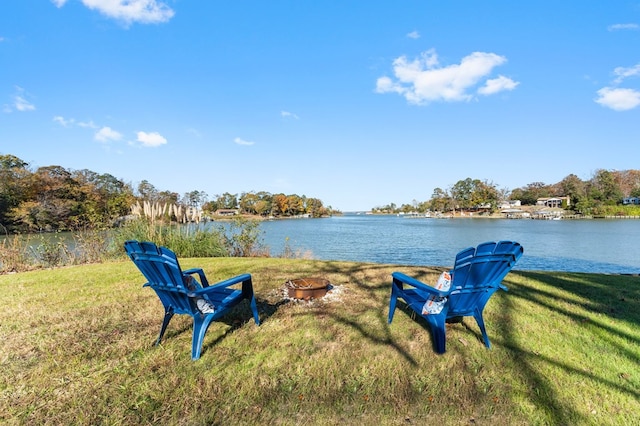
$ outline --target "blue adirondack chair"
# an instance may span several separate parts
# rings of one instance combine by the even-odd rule
[[[431,328],[436,353],[446,352],[446,341],[445,322],[451,318],[473,316],[478,324],[486,347],[492,347],[486,332],[482,311],[492,295],[499,289],[508,290],[501,282],[523,254],[523,249],[520,243],[509,241],[484,242],[476,247],[471,247],[457,253],[453,269],[449,271],[451,278],[451,287],[446,291],[441,291],[418,280],[399,272],[391,273],[393,278],[389,308],[388,323],[392,322],[398,297],[403,299],[409,307],[428,322]],[[426,302],[438,297],[444,297],[442,309],[439,313],[422,313]]]
[[[258,326],[260,322],[250,274],[242,274],[218,283],[210,285],[202,269],[196,268],[182,271],[175,253],[165,247],[159,247],[151,242],[126,241],[124,246],[128,255],[148,281],[144,286],[152,288],[157,294],[165,309],[164,319],[155,345],[160,343],[168,325],[174,314],[186,314],[192,316],[194,325],[192,344],[192,359],[196,361],[200,357],[205,334],[211,322],[226,314],[230,309],[245,299],[249,300],[255,322]],[[242,283],[241,289],[231,288],[235,285]],[[194,277],[199,277],[199,282]],[[203,303],[206,309],[202,309]]]

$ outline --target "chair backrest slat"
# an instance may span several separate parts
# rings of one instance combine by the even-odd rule
[[[126,242],[127,253],[148,281],[149,286],[169,291],[173,290],[181,292],[186,292],[183,282],[182,273],[178,260],[174,253],[164,247],[158,247],[152,243],[144,242]]]
[[[191,314],[197,311],[192,300],[186,295],[189,291],[184,284],[182,271],[176,256],[173,252],[164,247],[159,247],[152,243],[147,242],[127,241],[124,245],[128,255],[148,281],[145,285],[152,288],[156,293],[165,307],[171,307],[174,312]]]
[[[454,267],[451,272],[453,276],[452,288],[454,289],[449,296],[449,315],[468,312],[478,306],[483,307],[492,293],[494,292],[522,254],[523,250],[519,243],[508,241],[482,243],[477,248],[468,248],[458,253]]]

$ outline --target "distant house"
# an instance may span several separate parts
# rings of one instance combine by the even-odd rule
[[[530,213],[517,208],[508,208],[501,210],[501,212],[506,218],[515,219],[530,217]]]
[[[519,200],[507,200],[501,202],[498,207],[500,209],[510,209],[517,208],[521,206],[521,201]]]
[[[627,197],[623,198],[623,204],[626,205],[640,205],[640,197]]]
[[[570,199],[569,195],[564,197],[545,197],[537,199],[536,205],[548,207],[553,208],[567,208],[570,204]]]
[[[231,216],[239,214],[237,209],[219,209],[217,210],[216,210],[215,214],[219,216]]]
[[[520,209],[521,205],[521,200],[508,200],[500,203],[499,208],[504,215],[508,218],[517,218],[530,217],[529,213],[524,211]]]

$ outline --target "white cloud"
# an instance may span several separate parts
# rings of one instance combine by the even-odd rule
[[[618,24],[610,25],[608,28],[609,31],[628,30],[638,30],[640,29],[640,25],[633,23],[630,23],[626,24]]]
[[[36,109],[35,105],[30,102],[26,97],[28,94],[23,88],[19,86],[15,86],[16,94],[12,98],[12,104],[3,104],[3,112],[10,113],[16,110],[21,112],[25,112],[32,111]]]
[[[76,123],[78,127],[89,128],[95,129],[95,128],[99,127],[92,122],[91,120],[87,122],[78,122]]]
[[[15,109],[22,112],[31,111],[35,110],[36,109],[34,105],[24,98],[22,96],[16,95],[14,98],[14,105]]]
[[[162,145],[167,144],[167,140],[157,132],[153,132],[147,133],[140,130],[137,134],[137,142],[140,142],[142,146],[147,147],[158,147]]]
[[[55,116],[53,119],[53,121],[58,123],[62,126],[65,127],[69,127],[74,124],[74,119],[70,119],[68,120],[61,116]]]
[[[614,69],[613,73],[615,77],[611,86],[605,87],[597,91],[598,96],[594,101],[603,106],[618,111],[624,111],[636,108],[640,105],[640,91],[635,89],[616,87],[628,78],[640,76],[640,63],[634,66],[630,67],[618,67]]]
[[[281,116],[284,118],[289,118],[296,119],[296,120],[300,118],[295,114],[287,111],[281,111]]]
[[[68,1],[66,0],[51,0],[51,1],[56,7],[60,8]]]
[[[378,78],[376,85],[376,93],[384,93],[395,92],[401,94],[406,90],[400,85],[394,82],[387,75],[382,77]]]
[[[247,146],[254,145],[255,142],[249,141],[244,140],[238,137],[237,136],[234,140],[234,143],[241,145]]]
[[[111,127],[103,127],[94,134],[94,139],[100,142],[104,142],[117,141],[122,139],[122,134],[110,128]]]
[[[418,31],[413,31],[407,34],[408,39],[409,38],[416,39],[420,38],[420,35]]]
[[[131,145],[139,145],[145,147],[158,147],[167,143],[167,139],[165,138],[157,132],[150,132],[136,131],[137,138],[135,142],[130,142]],[[103,126],[96,131],[93,138],[97,141],[105,143],[119,141],[123,139],[123,135],[119,132],[107,126]],[[97,129],[98,127],[93,121],[81,122],[71,118],[67,119],[62,116],[55,116],[52,120],[64,127],[79,127],[84,128]]]
[[[636,64],[635,66],[631,67],[618,67],[614,69],[614,75],[616,75],[614,82],[621,83],[625,79],[629,77],[640,76],[640,64]]]
[[[58,123],[64,127],[70,127],[75,126],[83,128],[87,128],[96,129],[99,127],[92,122],[94,121],[85,122],[81,122],[77,121],[73,118],[67,119],[61,116],[54,116],[53,121]]]
[[[83,4],[90,9],[95,10],[106,16],[123,22],[127,24],[136,22],[143,23],[161,23],[169,21],[175,13],[166,3],[156,0],[82,0]],[[55,4],[61,7],[67,0],[53,0]]]
[[[617,88],[605,87],[597,91],[598,97],[595,102],[605,107],[618,111],[626,111],[638,107],[640,104],[640,91],[626,88]]]
[[[395,80],[386,76],[381,77],[377,80],[376,93],[397,93],[402,95],[411,103],[420,105],[436,101],[454,102],[459,101],[470,101],[474,97],[471,93],[475,87],[492,72],[494,68],[503,64],[507,61],[505,57],[493,53],[475,52],[463,58],[459,64],[440,67],[436,51],[432,49],[425,52],[417,59],[410,61],[403,55],[393,61],[393,69]],[[504,90],[513,90],[519,83],[502,76],[496,79],[485,81],[485,85],[479,92],[485,95],[494,94]]]
[[[509,90],[514,90],[520,83],[513,80],[504,76],[500,75],[497,79],[490,79],[486,81],[484,86],[478,89],[478,93],[482,95],[491,95],[502,91]]]

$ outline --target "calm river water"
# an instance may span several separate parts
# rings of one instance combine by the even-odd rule
[[[463,249],[486,241],[511,240],[519,242],[524,248],[524,254],[514,269],[576,272],[640,274],[640,220],[626,219],[563,220],[455,219],[413,218],[373,215],[346,215],[320,219],[296,219],[261,222],[264,243],[271,248],[272,255],[283,253],[286,240],[294,252],[306,253],[316,260],[341,260],[412,265],[441,266],[451,266],[456,253]]]

